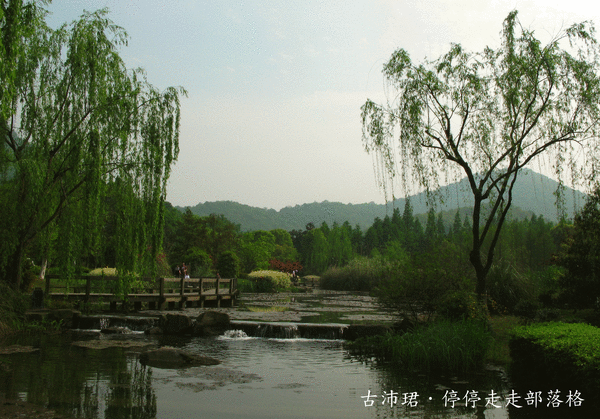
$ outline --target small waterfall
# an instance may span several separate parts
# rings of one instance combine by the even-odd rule
[[[100,318],[99,321],[99,329],[105,329],[109,327],[110,323],[110,319],[106,318]]]
[[[344,334],[348,325],[340,324],[322,324],[300,323],[267,323],[247,321],[231,321],[231,327],[244,332],[249,336],[265,338],[292,339],[298,338],[313,339],[326,339],[330,340],[339,339],[344,339]]]
[[[286,324],[266,323],[264,324],[258,324],[256,330],[256,336],[266,338],[271,338],[290,339],[299,337],[298,333],[298,329],[297,325],[291,324]]]
[[[244,331],[240,330],[228,330],[224,333],[223,337],[229,339],[249,339],[249,337]]]

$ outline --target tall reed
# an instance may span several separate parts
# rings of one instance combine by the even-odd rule
[[[458,321],[440,320],[401,335],[389,334],[359,340],[350,345],[352,352],[365,356],[370,353],[381,360],[387,361],[400,368],[414,370],[444,372],[465,372],[473,370],[481,366],[484,360],[491,338],[486,325],[480,321],[466,320]]]
[[[321,275],[321,288],[325,289],[355,291],[369,291],[375,287],[384,278],[389,277],[395,264],[383,258],[372,258],[358,257],[342,267],[331,267]]]

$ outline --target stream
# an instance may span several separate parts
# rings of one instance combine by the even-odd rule
[[[524,393],[519,403],[521,408],[506,407],[512,388],[503,369],[488,367],[467,376],[434,375],[398,371],[373,359],[359,360],[350,355],[343,340],[305,338],[292,334],[288,338],[253,337],[238,329],[233,328],[217,338],[148,336],[138,332],[121,335],[84,336],[74,333],[18,335],[3,341],[0,346],[19,345],[32,346],[37,351],[0,356],[0,396],[31,402],[65,414],[87,419],[268,418],[506,418],[579,417],[577,408],[555,410],[545,404],[535,407],[526,405]],[[353,299],[344,294],[336,297],[346,310],[328,300],[332,295],[322,295],[320,305],[287,296],[275,301],[273,296],[256,295],[252,302],[246,299],[245,305],[281,306],[289,302],[290,310],[270,313],[267,319],[321,323],[333,319],[337,325],[368,316],[390,316],[374,309],[370,300],[360,295]],[[125,348],[89,349],[71,343],[88,339],[121,340],[150,344],[155,347],[171,346],[196,354],[217,358],[222,364],[182,369],[164,369],[141,365],[136,345]],[[239,312],[236,321],[256,321],[255,311]],[[326,313],[324,319],[305,313]],[[311,295],[308,300],[319,299]]]

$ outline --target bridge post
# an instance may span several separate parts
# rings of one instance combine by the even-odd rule
[[[220,275],[217,275],[216,282],[216,286],[215,293],[216,297],[217,307],[220,308],[220,306],[221,300],[219,296],[220,286]]]
[[[91,290],[91,277],[88,275],[86,279],[86,292],[85,294],[84,303],[87,303],[89,300],[89,298]]]
[[[159,294],[160,294],[158,306],[159,306],[159,310],[164,310],[165,306],[165,300],[166,302],[165,295],[165,280],[162,276],[160,279],[159,277]]]
[[[185,299],[186,301],[185,292],[185,279],[183,276],[180,281],[180,300],[178,305],[180,309],[186,308],[185,307]]]

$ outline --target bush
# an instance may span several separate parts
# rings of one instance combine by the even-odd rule
[[[264,270],[258,271],[251,272],[248,276],[254,283],[254,292],[274,292],[287,289],[291,287],[290,275],[286,273],[268,270]]]
[[[529,319],[534,319],[537,313],[538,305],[535,301],[523,300],[518,302],[515,306],[513,311],[515,315]]]
[[[583,323],[568,324],[568,323],[551,322],[519,327],[514,330],[510,343],[513,375],[517,381],[526,379],[530,384],[532,377],[537,377],[541,383],[551,382],[551,388],[557,382],[566,389],[579,390],[588,404],[600,391],[600,354],[597,350],[600,346],[600,329]]]
[[[403,369],[454,373],[471,371],[482,365],[491,340],[491,336],[485,323],[480,321],[465,320],[456,322],[445,320],[415,328],[412,332],[407,332],[401,335],[390,334],[359,339],[355,342],[350,344],[351,353],[372,356],[374,351],[375,356],[391,362]]]
[[[374,290],[374,294],[382,305],[395,311],[414,322],[429,321],[441,306],[449,293],[455,291],[454,282],[446,271],[431,264],[412,263],[405,266],[397,266],[392,273],[381,280],[378,287]]]
[[[0,280],[0,294],[3,298],[0,298],[0,335],[20,327],[24,320],[24,314],[27,309],[29,309],[31,302],[31,295],[18,291],[16,291],[5,282]]]
[[[450,320],[472,320],[476,319],[483,320],[487,320],[487,310],[478,301],[475,293],[462,290],[448,293],[440,302],[437,312],[442,316]]]
[[[515,306],[522,301],[528,301],[533,302],[536,300],[534,286],[527,276],[521,274],[512,264],[501,262],[499,264],[492,266],[488,274],[487,281],[487,288],[489,297],[509,311],[514,312]]]

